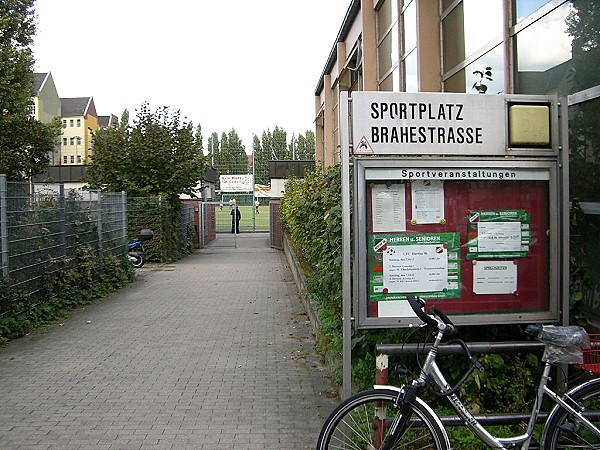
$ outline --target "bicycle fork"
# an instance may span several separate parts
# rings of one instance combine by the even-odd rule
[[[407,388],[403,393],[400,393],[396,402],[396,407],[398,407],[399,411],[395,416],[390,426],[388,435],[383,439],[385,435],[385,430],[382,423],[378,424],[381,428],[378,430],[376,442],[377,448],[384,450],[389,450],[402,436],[406,428],[411,416],[411,406],[414,402],[418,393],[420,384],[415,383]]]

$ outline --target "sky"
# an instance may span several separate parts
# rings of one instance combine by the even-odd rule
[[[36,72],[51,72],[60,98],[93,96],[98,116],[113,114],[120,118],[126,108],[132,116],[147,101],[152,110],[166,106],[201,127],[205,145],[210,134],[236,130],[248,153],[252,151],[252,136],[279,126],[291,137],[314,129],[313,121],[315,113],[314,92],[351,0],[105,0],[101,2],[86,0],[36,0],[37,30],[33,47]]]

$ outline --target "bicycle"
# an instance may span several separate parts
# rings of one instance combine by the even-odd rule
[[[461,346],[472,365],[453,388],[449,384],[435,360],[443,338],[453,334],[456,328],[444,312],[434,306],[425,311],[425,302],[409,294],[408,301],[417,316],[423,323],[422,327],[432,327],[436,330],[434,339],[422,365],[419,376],[410,383],[400,388],[387,385],[375,385],[374,389],[358,393],[345,400],[331,413],[323,426],[318,439],[317,450],[346,449],[451,449],[449,436],[440,418],[421,397],[426,389],[438,396],[447,397],[463,424],[486,445],[495,449],[516,448],[519,444],[522,449],[529,449],[543,399],[548,398],[554,404],[542,429],[540,439],[540,449],[569,448],[591,448],[600,449],[600,379],[596,378],[584,382],[562,394],[548,387],[553,367],[560,363],[574,363],[572,349],[581,350],[588,341],[587,333],[581,327],[528,326],[526,331],[545,344],[545,352],[542,359],[545,363],[538,387],[537,394],[524,434],[505,438],[493,436],[464,406],[457,394],[461,386],[474,370],[483,371],[483,366],[471,353],[466,343],[458,339],[453,341]],[[574,327],[581,332],[572,334]]]

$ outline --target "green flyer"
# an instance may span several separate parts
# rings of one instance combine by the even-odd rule
[[[437,233],[411,234],[379,234],[369,236],[369,289],[371,301],[402,300],[406,299],[406,294],[410,293],[427,298],[459,298],[461,293],[460,260],[460,233]]]
[[[521,258],[527,256],[530,250],[531,237],[530,222],[530,214],[524,210],[470,210],[467,216],[468,243],[467,248],[467,260],[482,258]]]

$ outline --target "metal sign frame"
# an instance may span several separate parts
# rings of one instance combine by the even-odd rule
[[[374,323],[365,316],[365,310],[359,301],[360,293],[364,288],[365,265],[360,254],[365,251],[366,239],[364,224],[366,211],[360,192],[369,177],[367,169],[392,168],[401,164],[417,167],[469,166],[473,164],[495,165],[500,167],[527,167],[548,172],[552,186],[548,186],[552,197],[552,223],[550,253],[552,276],[552,306],[541,315],[507,315],[505,319],[518,322],[539,319],[568,324],[569,292],[569,279],[568,118],[567,101],[553,96],[457,94],[435,93],[353,92],[351,98],[347,92],[341,92],[339,107],[340,140],[342,171],[342,246],[343,348],[343,376],[342,397],[347,398],[351,393],[351,351],[352,321],[358,327],[398,326],[398,322],[388,319]],[[369,98],[382,102],[439,104],[453,104],[465,101],[464,105],[472,107],[479,112],[464,116],[472,119],[471,127],[479,127],[485,135],[485,144],[471,145],[466,148],[452,149],[445,145],[415,145],[411,148],[396,141],[382,150],[367,139],[366,148],[357,151],[364,134],[368,138],[369,119],[364,116],[369,113]],[[513,134],[538,126],[540,110],[548,119],[550,127],[546,132],[549,142],[546,146],[543,135],[541,139],[537,137],[531,142],[517,138],[513,144]],[[432,123],[417,123],[422,119],[429,121],[429,107],[425,107],[425,116],[412,120],[389,116],[397,121],[390,126],[437,126],[434,106]],[[351,245],[351,203],[355,208],[355,242],[353,255]],[[461,317],[457,322],[479,323],[475,317]],[[355,193],[353,199],[350,190],[351,170],[355,178],[354,183]],[[488,146],[488,130],[497,142]],[[489,315],[482,323],[497,323]],[[387,135],[400,140],[397,129],[395,136]],[[529,115],[531,105],[536,111]],[[402,159],[392,163],[394,156]],[[515,131],[515,124],[522,128]],[[353,257],[358,264],[352,264]],[[455,140],[459,133],[454,133]]]

